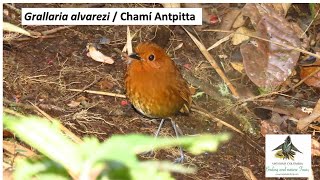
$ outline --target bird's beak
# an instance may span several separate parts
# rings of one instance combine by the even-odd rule
[[[129,57],[137,60],[141,60],[141,58],[138,54],[134,53],[133,53],[129,55]]]

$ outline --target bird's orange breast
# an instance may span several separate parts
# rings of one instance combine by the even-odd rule
[[[125,80],[126,94],[130,101],[137,110],[146,116],[154,118],[162,118],[171,116],[178,112],[182,107],[189,107],[191,99],[191,94],[188,85],[171,59],[166,55],[164,50],[160,49],[160,47],[150,43],[144,43],[136,48],[137,53],[143,54],[146,57],[141,57],[141,60],[134,60],[128,65]],[[155,59],[150,62],[147,57],[151,55],[155,56]],[[151,66],[154,64],[158,64],[158,66]]]

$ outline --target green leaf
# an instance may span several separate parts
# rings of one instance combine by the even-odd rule
[[[76,178],[89,179],[93,176],[99,179],[173,179],[170,172],[187,173],[192,173],[196,170],[192,168],[186,168],[181,165],[167,162],[155,161],[150,161],[140,162],[137,157],[137,154],[152,150],[168,148],[181,145],[188,151],[194,154],[198,154],[208,151],[216,151],[219,143],[229,140],[229,134],[212,135],[208,134],[190,137],[182,137],[177,139],[169,138],[156,138],[140,134],[124,135],[116,135],[101,143],[95,138],[85,138],[82,144],[76,144],[62,134],[57,125],[58,122],[52,123],[37,117],[32,117],[18,118],[4,114],[4,125],[13,132],[21,139],[48,157],[34,160],[24,160],[17,163],[16,179],[32,179],[35,177],[41,179],[68,179],[69,177],[67,173],[72,174]]]
[[[58,180],[63,180],[70,179],[70,177],[67,172],[63,167],[49,159],[44,157],[37,159],[19,159],[17,162],[18,166],[17,164],[14,174],[15,179],[32,179],[36,176],[40,179],[44,179],[39,177],[47,176],[46,177],[45,179],[52,179],[54,178]]]
[[[58,128],[56,124],[53,124],[45,120],[41,119],[37,117],[29,117],[19,118],[12,116],[4,115],[4,125],[9,129],[15,133],[19,138],[27,143],[51,159],[61,164],[65,167],[69,169],[74,172],[79,172],[81,167],[81,160],[77,153],[76,154],[78,146],[65,136],[61,132]]]
[[[131,153],[138,154],[143,152],[152,150],[169,148],[181,145],[185,147],[189,151],[194,154],[199,154],[208,151],[216,151],[219,143],[227,141],[231,137],[227,134],[220,134],[216,135],[206,134],[197,136],[189,137],[182,137],[178,139],[168,138],[160,138],[160,137],[156,139],[153,137],[142,135],[136,134],[132,134],[124,137],[119,135],[113,136],[107,141],[104,143],[105,149],[124,149],[127,153]]]

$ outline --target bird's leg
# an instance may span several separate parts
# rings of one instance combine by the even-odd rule
[[[161,119],[160,125],[159,126],[155,134],[154,139],[156,140],[160,133],[160,131],[165,121],[165,119]],[[154,153],[153,149],[151,150],[142,154],[146,155],[150,155],[149,156],[153,155],[153,151]]]
[[[160,125],[159,126],[155,134],[155,140],[157,138],[164,123],[165,119],[161,119]]]
[[[177,140],[179,137],[179,132],[182,136],[182,132],[180,128],[178,128],[177,124],[171,119],[170,118],[172,125],[172,126],[175,132]],[[178,163],[183,163],[185,155],[184,157],[184,155],[183,150],[181,146],[179,146],[180,156],[180,158],[178,158],[173,162]]]

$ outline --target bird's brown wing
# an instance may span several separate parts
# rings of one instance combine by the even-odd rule
[[[172,84],[172,87],[176,93],[177,91],[179,95],[183,100],[184,102],[184,104],[180,111],[182,113],[187,113],[187,115],[190,111],[190,108],[192,101],[191,93],[188,85],[186,81],[182,76],[180,73],[179,69],[177,72],[176,70],[176,80],[174,84]]]

